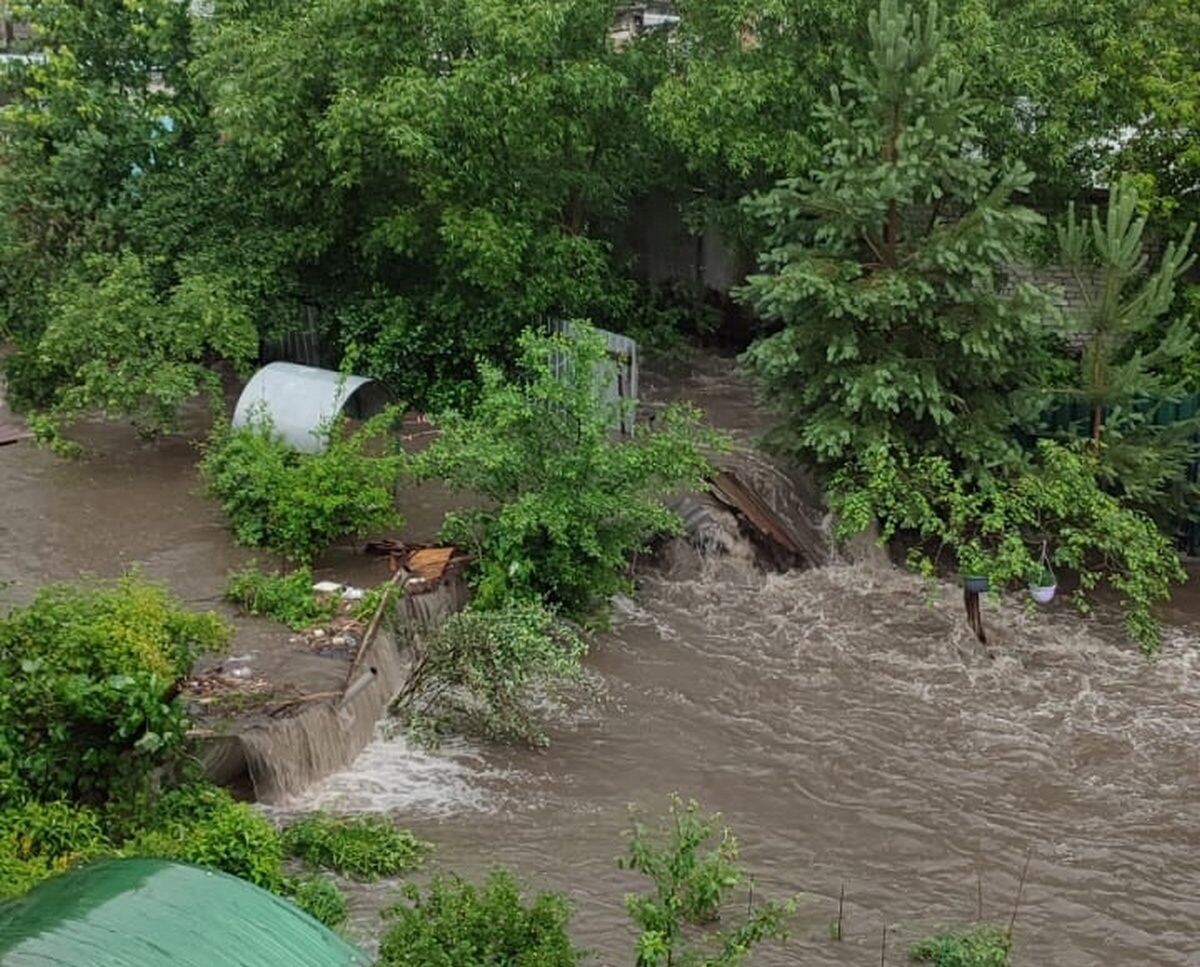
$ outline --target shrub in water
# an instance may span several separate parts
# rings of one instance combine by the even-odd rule
[[[424,896],[413,886],[404,891],[409,903],[396,906],[387,914],[397,921],[387,932],[380,947],[379,967],[494,967],[498,965],[536,965],[540,967],[573,967],[582,961],[581,952],[572,947],[567,931],[570,912],[564,897],[550,893],[539,894],[527,907],[522,901],[519,885],[511,873],[497,870],[481,888],[454,878],[436,880]]]
[[[1009,933],[994,925],[982,924],[972,929],[960,932],[946,932],[920,941],[911,947],[910,956],[915,961],[938,967],[1010,967],[1012,941]]]
[[[334,870],[347,876],[363,879],[375,879],[381,876],[394,876],[418,867],[429,847],[406,830],[399,829],[386,818],[370,816],[343,818],[319,813],[303,819],[285,829],[282,836],[283,849],[287,854],[301,859],[310,866]]]
[[[452,411],[437,418],[441,435],[419,459],[420,473],[490,499],[486,508],[447,514],[444,537],[472,551],[478,606],[489,610],[515,599],[542,600],[575,618],[606,611],[611,594],[627,588],[629,558],[657,534],[680,531],[681,519],[662,504],[662,497],[677,489],[700,489],[711,468],[700,449],[717,438],[700,430],[697,410],[673,406],[660,413],[653,430],[640,426],[631,438],[614,439],[613,429],[632,404],[608,402],[597,393],[598,376],[609,364],[604,340],[589,326],[575,323],[572,336],[547,336],[527,331],[520,338],[519,378],[512,380],[493,364],[480,363],[481,397],[469,417]]]
[[[737,863],[737,842],[729,829],[719,825],[718,815],[704,815],[695,801],[684,802],[678,795],[670,796],[668,818],[660,835],[653,835],[642,823],[634,822],[627,856],[619,865],[640,872],[653,882],[653,894],[627,894],[626,905],[630,916],[641,932],[637,943],[636,962],[639,967],[658,967],[675,963],[698,963],[710,967],[731,967],[740,963],[752,948],[762,941],[786,939],[786,921],[794,911],[794,902],[754,904],[751,892],[746,914],[722,931],[686,931],[686,924],[705,926],[720,920],[723,904],[738,887],[749,881],[746,873]]]
[[[1186,579],[1175,547],[1150,519],[1100,487],[1096,457],[1090,453],[1042,439],[1029,466],[1013,472],[969,480],[942,457],[916,457],[902,450],[881,446],[867,448],[833,477],[828,494],[829,506],[840,515],[839,537],[862,531],[878,519],[884,539],[903,534],[920,542],[909,555],[910,563],[924,574],[933,575],[935,558],[955,559],[961,573],[986,575],[996,590],[1013,583],[1023,586],[1041,567],[1039,548],[1048,546],[1053,566],[1078,572],[1080,588],[1073,598],[1083,611],[1088,608],[1087,594],[1103,580],[1118,593],[1129,634],[1149,654],[1161,647],[1161,631],[1152,607],[1170,598],[1171,584]]]
[[[412,671],[395,704],[395,710],[414,727],[438,730],[451,725],[463,726],[492,738],[517,739],[539,745],[547,742],[531,706],[532,693],[577,678],[586,646],[574,632],[538,603],[515,601],[494,610],[481,610],[474,606],[451,617],[439,631],[418,643]]]
[[[336,606],[333,602],[322,603],[318,601],[312,589],[314,578],[311,568],[304,566],[285,574],[276,575],[263,572],[254,561],[230,575],[226,587],[225,597],[247,613],[272,618],[299,632],[333,616]]]
[[[346,921],[348,907],[346,895],[329,879],[322,877],[288,879],[284,885],[285,896],[299,907],[330,928],[337,928]]]
[[[394,488],[405,461],[390,430],[398,412],[392,408],[364,423],[356,433],[347,434],[340,420],[322,429],[328,445],[322,453],[300,454],[281,440],[266,419],[234,431],[222,430],[209,442],[201,467],[211,495],[221,502],[238,542],[249,547],[266,547],[293,561],[308,561],[338,539],[400,526],[404,522],[395,507]]]
[[[174,691],[200,653],[224,649],[231,630],[214,614],[190,613],[164,589],[132,575],[111,583],[89,587],[64,585],[43,589],[28,606],[15,609],[0,621],[0,711],[0,794],[30,799],[101,803],[144,783],[151,770],[171,760],[183,747],[185,728],[182,705]]]

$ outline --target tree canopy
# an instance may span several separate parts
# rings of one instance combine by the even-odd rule
[[[174,0],[141,3],[34,0],[16,12],[33,20],[45,59],[4,70],[9,105],[0,115],[0,331],[17,346],[9,361],[10,397],[67,419],[88,408],[136,417],[151,432],[167,427],[183,399],[211,385],[204,374],[216,360],[250,366],[256,341],[318,321],[329,358],[388,381],[400,396],[420,405],[462,404],[471,395],[475,356],[511,362],[517,333],[557,318],[583,318],[622,329],[643,311],[619,240],[630,201],[655,191],[686,201],[700,221],[715,217],[735,238],[750,230],[736,201],[783,178],[808,177],[822,162],[827,125],[818,109],[850,60],[866,52],[868,0],[679,0],[680,25],[617,47],[609,38],[616,0],[286,0],[214,0],[200,16]],[[1195,12],[1171,0],[1030,0],[944,0],[942,62],[987,96],[973,116],[976,149],[998,169],[1020,160],[1032,174],[1030,204],[1051,209],[1114,173],[1134,173],[1155,219],[1193,217],[1197,207]]]

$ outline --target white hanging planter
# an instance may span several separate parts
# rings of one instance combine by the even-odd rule
[[[1057,589],[1057,584],[1039,585],[1031,583],[1029,587],[1030,594],[1034,601],[1040,604],[1048,604],[1054,599]]]
[[[1031,596],[1036,603],[1044,605],[1049,603],[1054,599],[1057,589],[1057,579],[1044,548],[1043,547],[1041,572],[1029,582],[1029,591]]]

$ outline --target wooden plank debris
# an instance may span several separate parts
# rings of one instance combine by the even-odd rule
[[[790,554],[804,558],[809,555],[786,525],[757,494],[745,486],[731,470],[718,470],[711,480],[713,496],[732,509],[738,512],[763,536]]]
[[[30,431],[23,426],[12,424],[0,424],[0,446],[4,446],[17,443],[23,440],[31,439],[33,435]]]
[[[420,549],[412,552],[407,558],[406,566],[413,576],[421,578],[427,581],[437,581],[442,577],[454,553],[454,547],[434,547]]]

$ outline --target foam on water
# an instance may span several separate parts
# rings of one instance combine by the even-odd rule
[[[513,777],[488,766],[481,757],[477,748],[462,740],[446,742],[435,750],[425,748],[385,727],[381,727],[377,736],[348,769],[330,776],[280,804],[279,810],[290,814],[324,809],[340,813],[403,813],[408,816],[443,817],[453,813],[496,812],[506,804],[495,796],[496,780],[501,779],[511,782]]]

